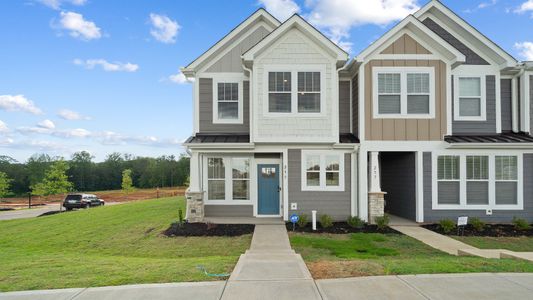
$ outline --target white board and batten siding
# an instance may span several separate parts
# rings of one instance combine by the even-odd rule
[[[296,29],[291,29],[270,47],[263,52],[254,62],[254,93],[256,97],[254,103],[254,132],[253,136],[254,142],[336,142],[338,138],[338,109],[333,99],[338,99],[338,78],[335,67],[335,59],[329,55],[318,45],[305,36]],[[268,113],[268,72],[281,71],[318,71],[322,72],[321,77],[321,113],[313,116],[295,112],[284,114],[279,113],[274,115]],[[297,80],[293,74],[292,81]],[[298,100],[292,98],[293,102]]]

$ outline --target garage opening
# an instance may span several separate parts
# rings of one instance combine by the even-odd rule
[[[416,157],[415,152],[380,152],[381,183],[382,190],[387,193],[385,196],[385,213],[414,221],[416,221]]]

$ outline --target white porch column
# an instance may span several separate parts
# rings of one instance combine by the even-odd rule
[[[369,152],[370,155],[369,160],[369,193],[375,193],[382,192],[381,190],[380,179],[379,156],[379,152],[375,151]]]
[[[200,190],[200,175],[201,173],[200,170],[199,155],[196,151],[191,153],[190,164],[190,175],[189,190],[193,192],[199,192]]]

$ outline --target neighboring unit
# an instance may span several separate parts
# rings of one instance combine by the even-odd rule
[[[430,222],[463,215],[474,216],[494,222],[508,222],[515,216],[533,220],[533,139],[530,135],[533,92],[533,63],[519,62],[438,1],[432,1],[413,15],[407,17],[350,61],[346,52],[296,14],[282,24],[261,8],[207,51],[181,71],[194,80],[194,133],[184,144],[191,155],[191,171],[187,215],[190,221],[214,220],[218,217],[267,217],[287,219],[293,213],[310,215],[313,209],[341,221],[352,215],[369,221],[385,212],[418,222]]]

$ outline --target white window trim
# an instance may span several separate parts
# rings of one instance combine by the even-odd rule
[[[211,205],[215,204],[220,205],[253,205],[253,201],[250,200],[253,198],[252,189],[252,184],[255,178],[253,175],[253,171],[254,165],[252,157],[248,156],[243,156],[213,155],[209,155],[204,158],[204,170],[205,194],[205,205]],[[249,169],[249,179],[248,194],[250,199],[244,200],[233,200],[233,185],[232,162],[232,158],[247,158],[250,160]],[[208,170],[208,158],[222,158],[224,162],[225,170],[225,199],[210,200],[208,191],[209,187]]]
[[[244,82],[243,74],[226,74],[222,76],[213,76],[213,95],[212,100],[213,110],[213,124],[243,124],[243,80]],[[238,119],[220,119],[218,116],[218,83],[238,83]]]
[[[486,75],[477,73],[478,74],[470,74],[463,73],[454,76],[454,121],[486,121]],[[459,79],[461,78],[480,78],[480,85],[481,91],[480,102],[481,116],[460,116],[460,98]],[[478,98],[476,97],[467,97],[470,98]]]
[[[373,103],[373,119],[435,119],[435,69],[432,67],[372,67]],[[401,114],[379,114],[378,90],[378,75],[381,73],[395,73],[400,74],[401,86],[401,97],[400,101],[401,105]],[[430,92],[429,97],[429,114],[408,114],[407,111],[407,73],[428,73],[429,75]]]
[[[523,210],[523,175],[523,153],[515,153],[509,154],[486,152],[463,152],[459,153],[439,152],[432,152],[432,210],[485,210],[489,209],[496,210]],[[467,204],[466,177],[466,156],[489,156],[489,203],[480,205]],[[438,182],[441,180],[437,180],[438,170],[438,156],[443,155],[451,155],[460,157],[460,204],[438,204]],[[517,204],[496,204],[496,191],[495,156],[517,156]]]
[[[341,192],[344,191],[345,180],[345,176],[344,159],[345,153],[338,151],[311,150],[310,150],[302,150],[301,157],[301,191],[337,191]],[[311,155],[320,155],[320,173],[319,178],[320,186],[307,186],[306,174],[307,170],[306,165],[306,158]],[[326,186],[326,174],[325,157],[330,155],[339,155],[339,186]]]
[[[326,108],[325,102],[327,101],[326,86],[326,64],[317,64],[315,65],[304,65],[300,66],[296,65],[269,65],[264,68],[263,81],[264,85],[263,90],[263,95],[264,99],[263,104],[263,115],[269,117],[285,117],[289,116],[306,117],[324,117]],[[291,72],[291,111],[285,113],[273,112],[269,112],[269,86],[268,77],[269,72]],[[298,112],[298,72],[320,72],[320,112],[316,113],[304,112]]]

